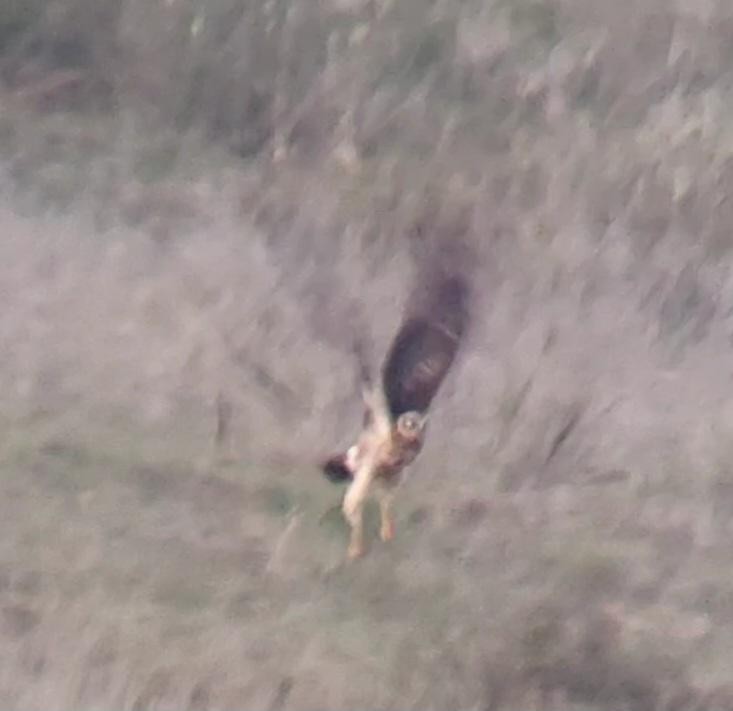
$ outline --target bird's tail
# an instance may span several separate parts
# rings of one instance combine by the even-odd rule
[[[353,473],[346,463],[346,452],[329,457],[322,465],[322,469],[325,476],[333,483],[340,483],[353,480]]]

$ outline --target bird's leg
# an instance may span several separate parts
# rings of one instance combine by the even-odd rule
[[[358,468],[354,476],[354,480],[346,492],[343,503],[343,513],[351,528],[351,533],[348,551],[348,556],[351,560],[364,554],[363,527],[363,509],[371,483],[374,469],[370,456],[365,460]]]
[[[350,539],[347,554],[349,559],[354,559],[360,557],[364,553],[363,530],[363,510],[364,500],[359,497],[353,484],[347,491],[343,504],[343,513],[351,528]]]
[[[380,488],[378,496],[381,518],[380,537],[382,541],[386,542],[392,540],[395,534],[395,530],[394,521],[392,515],[392,505],[394,500],[395,492],[390,489]]]

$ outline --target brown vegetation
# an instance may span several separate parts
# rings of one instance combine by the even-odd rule
[[[223,709],[248,708],[414,708],[667,710],[732,708],[732,556],[731,377],[733,143],[731,139],[733,12],[726,1],[609,3],[605,0],[333,0],[322,2],[215,0],[13,0],[0,6],[0,390],[0,696],[6,708]],[[430,437],[401,497],[399,538],[356,566],[342,566],[345,532],[336,491],[315,470],[324,447],[348,440],[360,417],[351,335],[366,327],[379,355],[394,332],[414,271],[414,254],[434,237],[466,233],[474,249],[478,315],[465,352],[434,405]]]

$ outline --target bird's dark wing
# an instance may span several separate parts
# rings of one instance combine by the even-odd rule
[[[430,287],[429,296],[418,314],[408,316],[403,322],[388,353],[383,370],[383,385],[390,412],[395,418],[407,411],[427,411],[455,357],[467,324],[467,302],[468,290],[465,281],[458,277],[449,277]]]

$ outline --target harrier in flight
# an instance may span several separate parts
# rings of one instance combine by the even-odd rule
[[[424,443],[428,413],[431,403],[453,362],[466,329],[468,317],[468,285],[462,276],[444,273],[433,276],[416,295],[420,297],[417,308],[408,308],[384,362],[380,382],[372,383],[361,350],[357,354],[361,364],[362,389],[365,411],[362,431],[355,444],[346,451],[329,457],[321,467],[330,481],[350,483],[343,500],[343,513],[351,528],[348,557],[353,559],[364,554],[363,527],[363,506],[373,486],[379,503],[381,518],[380,537],[384,542],[394,537],[394,525],[391,513],[392,502],[403,471],[416,458]]]

